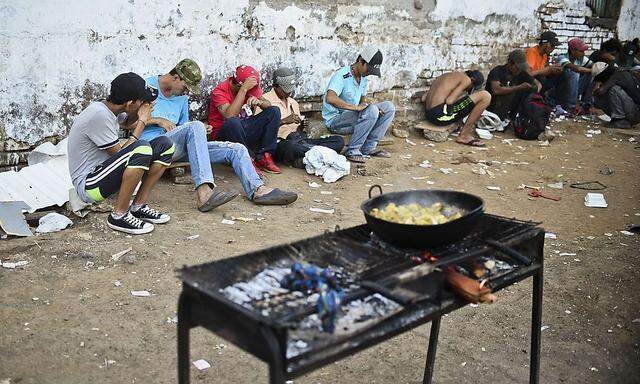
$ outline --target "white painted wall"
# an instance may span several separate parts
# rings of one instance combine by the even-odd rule
[[[621,11],[617,26],[619,38],[622,40],[630,40],[640,37],[640,0],[623,0]]]
[[[371,81],[373,90],[410,85],[425,70],[430,71],[488,65],[496,55],[527,42],[539,33],[540,23],[534,13],[544,0],[439,0],[430,16],[412,9],[412,2],[392,2],[384,6],[358,6],[338,5],[325,1],[275,8],[264,2],[251,4],[248,0],[173,0],[28,0],[24,1],[0,0],[0,109],[0,131],[4,127],[8,137],[31,143],[50,135],[64,134],[66,127],[59,111],[64,104],[76,114],[86,101],[81,89],[89,81],[89,89],[98,84],[105,86],[119,73],[133,71],[144,76],[168,72],[180,58],[191,57],[197,61],[210,82],[227,76],[234,67],[245,62],[262,69],[284,64],[296,68],[302,76],[298,94],[304,96],[321,94],[332,72],[340,66],[353,61],[361,44],[377,44],[384,53],[383,79]],[[335,32],[343,24],[357,33],[337,37]],[[289,26],[295,28],[295,41],[287,40],[286,31]],[[581,0],[565,0],[571,5]],[[247,19],[254,27],[247,29]]]

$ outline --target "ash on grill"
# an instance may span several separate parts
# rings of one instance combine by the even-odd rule
[[[294,291],[282,288],[281,283],[285,277],[291,274],[291,267],[271,266],[266,268],[250,279],[245,281],[238,282],[219,290],[223,295],[232,301],[248,309],[258,310],[263,316],[268,317],[274,311],[285,308],[294,308],[310,304],[315,304],[319,297],[318,293],[313,293],[309,295],[299,291]],[[336,279],[341,286],[346,287],[345,291],[356,287],[353,283],[355,277],[347,275],[342,267],[334,266],[328,266],[333,272]]]
[[[395,302],[377,293],[364,298],[352,301],[341,307],[339,315],[336,321],[334,336],[339,337],[339,336],[357,332],[394,314],[401,310],[402,306]],[[295,357],[303,353],[309,349],[309,345],[315,345],[318,341],[323,340],[330,336],[322,330],[322,323],[318,314],[312,314],[301,321],[298,328],[290,331],[290,338],[287,344],[287,358]]]

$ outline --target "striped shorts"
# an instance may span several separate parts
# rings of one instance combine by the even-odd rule
[[[168,167],[171,163],[171,159],[174,152],[175,148],[171,140],[164,136],[160,136],[148,142],[140,140],[123,148],[92,170],[87,176],[85,182],[85,190],[88,196],[95,202],[100,202],[119,190],[121,184],[124,171],[128,168],[135,168],[148,170],[152,163],[158,163]]]

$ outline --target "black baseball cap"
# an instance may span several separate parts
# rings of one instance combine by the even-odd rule
[[[132,72],[119,74],[111,83],[111,87],[110,91],[109,100],[116,104],[123,104],[129,101],[140,100],[147,102],[152,102],[157,98],[158,94],[157,89],[147,85],[144,79],[140,76]]]
[[[539,41],[540,44],[549,43],[553,46],[555,47],[560,45],[560,43],[557,37],[557,34],[551,31],[546,31],[541,34]]]
[[[473,86],[473,91],[477,91],[477,90],[481,89],[484,82],[484,77],[480,71],[476,70],[468,70],[464,73],[471,79]]]
[[[380,67],[382,63],[383,59],[382,54],[380,50],[372,46],[364,47],[360,53],[360,55],[367,65],[368,73],[372,75],[380,77],[381,75]]]

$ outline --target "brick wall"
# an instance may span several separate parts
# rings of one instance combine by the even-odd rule
[[[599,48],[602,41],[615,37],[615,32],[598,26],[592,27],[587,24],[588,19],[591,15],[591,11],[587,8],[573,9],[567,9],[556,7],[552,5],[547,5],[538,11],[543,30],[551,30],[558,34],[559,40],[563,43],[553,54],[566,51],[567,47],[566,41],[574,37],[579,37],[588,45],[591,51]]]

